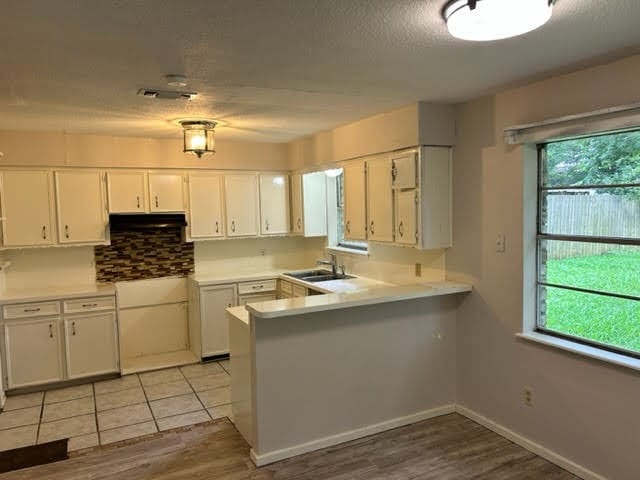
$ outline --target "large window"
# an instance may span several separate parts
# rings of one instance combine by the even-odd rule
[[[537,329],[542,332],[575,340],[640,358],[640,130],[543,144],[539,149],[538,216],[538,266],[537,270],[538,300]]]

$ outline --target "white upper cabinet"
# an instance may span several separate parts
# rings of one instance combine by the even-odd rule
[[[451,155],[452,151],[450,147],[423,147],[421,151],[420,202],[418,206],[420,223],[419,228],[419,247],[424,249],[445,248],[452,246],[452,189],[451,185],[452,179],[451,173],[452,165]]]
[[[372,241],[383,242],[394,242],[394,227],[393,194],[392,183],[391,160],[388,156],[381,156],[368,159],[366,160],[367,198],[368,239]]]
[[[258,180],[256,174],[233,174],[225,176],[226,231],[228,237],[254,236],[258,235],[259,230],[258,221],[259,198],[258,197]]]
[[[215,173],[190,173],[188,177],[189,215],[188,225],[189,237],[193,239],[220,238],[224,236],[223,207],[223,176]]]
[[[393,187],[397,189],[412,189],[417,187],[417,152],[413,151],[401,153],[391,155],[392,169],[392,177]]]
[[[298,234],[302,234],[306,237],[323,236],[327,236],[327,186],[325,172],[313,172],[302,174],[296,173],[291,175],[291,216],[292,232]]]
[[[407,190],[405,191],[397,191],[396,196],[395,229],[395,242],[402,245],[416,245],[418,239],[417,222],[417,208],[418,192],[415,190]]]
[[[289,230],[289,211],[288,207],[289,191],[288,187],[289,179],[286,174],[259,174],[260,203],[260,211],[261,223],[260,230],[262,235],[281,234],[286,234]]]
[[[60,243],[103,243],[106,239],[106,214],[104,201],[103,177],[101,172],[95,171],[65,170],[67,171],[55,171],[56,196],[58,227],[58,239]]]
[[[2,228],[3,246],[23,246],[50,245],[55,243],[55,235],[53,229],[55,223],[53,206],[54,202],[51,171],[14,171],[8,170],[1,173],[0,197],[3,217]]]
[[[107,187],[108,205],[109,213],[143,213],[148,211],[147,204],[147,197],[146,193],[147,177],[146,172],[111,171],[107,173]]]
[[[356,160],[347,163],[343,168],[344,176],[344,238],[350,240],[357,240],[361,241],[366,240],[367,236],[366,203],[365,161],[361,160]]]
[[[184,199],[184,179],[182,174],[178,173],[169,173],[151,172],[148,174],[149,180],[150,208],[150,212],[182,212],[185,210]]]

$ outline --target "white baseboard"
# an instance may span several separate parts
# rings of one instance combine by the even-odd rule
[[[607,480],[606,477],[601,476],[539,444],[497,423],[492,420],[477,413],[461,405],[456,405],[456,412],[491,430],[501,436],[513,442],[531,452],[551,462],[585,480]]]
[[[265,465],[281,460],[302,454],[353,440],[378,433],[395,428],[411,424],[431,418],[456,412],[456,407],[453,403],[444,406],[422,411],[408,416],[396,418],[379,423],[333,435],[290,447],[266,453],[258,454],[251,448],[250,456],[254,463],[259,467]]]

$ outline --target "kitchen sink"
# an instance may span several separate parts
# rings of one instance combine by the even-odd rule
[[[334,275],[331,271],[322,269],[317,270],[312,270],[297,272],[293,272],[285,273],[284,275],[288,276],[304,281],[313,283],[327,281],[345,279],[351,279],[356,277],[344,274],[336,274]]]

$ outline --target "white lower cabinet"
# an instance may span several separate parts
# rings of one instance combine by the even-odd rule
[[[2,309],[2,323],[4,336],[3,349],[6,380],[5,386],[8,390],[47,384],[72,379],[95,376],[119,371],[117,329],[117,319],[115,309],[115,296],[107,296],[49,300],[47,301],[5,305]]]
[[[205,286],[200,287],[193,281],[190,285],[190,301],[192,306],[189,324],[191,349],[198,358],[229,354],[228,322],[225,309],[237,305],[237,288],[236,284]]]
[[[6,365],[7,388],[12,389],[31,386],[59,381],[64,379],[61,357],[60,326],[59,316],[53,318],[23,319],[6,322],[4,326]]]
[[[72,379],[114,372],[118,371],[117,326],[115,311],[102,313],[72,315],[64,318],[65,331],[67,376]]]

